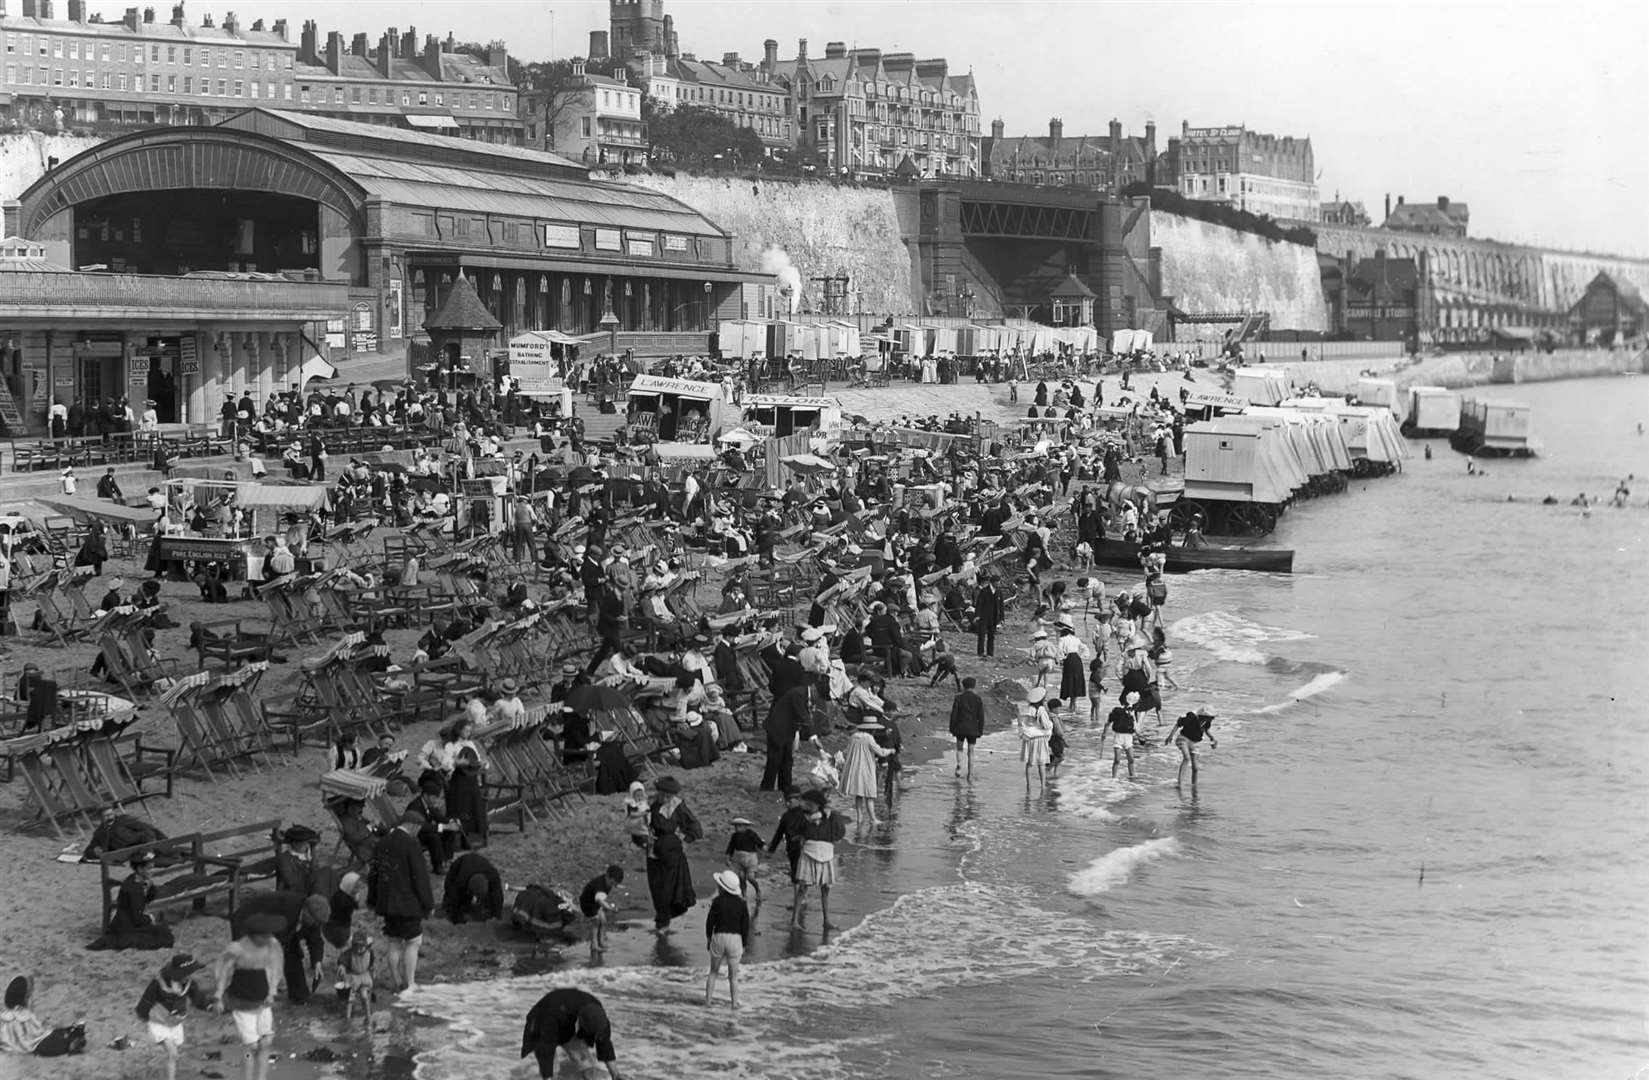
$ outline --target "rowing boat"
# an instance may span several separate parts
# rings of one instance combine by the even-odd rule
[[[1209,545],[1201,548],[1170,546],[1167,550],[1166,570],[1176,573],[1207,569],[1235,569],[1268,572],[1292,573],[1293,549],[1260,549]],[[1120,540],[1104,539],[1094,542],[1094,562],[1099,565],[1136,569],[1140,568],[1138,544]]]

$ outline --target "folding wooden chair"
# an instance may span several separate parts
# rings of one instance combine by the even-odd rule
[[[147,814],[146,800],[164,794],[158,791],[148,793],[142,789],[141,781],[119,754],[114,742],[107,737],[92,737],[83,746],[87,761],[88,772],[96,788],[109,796],[110,800],[123,806],[142,804]],[[172,779],[170,773],[171,751],[157,751],[164,754],[167,763],[165,774],[166,784],[165,797],[172,797]],[[143,752],[140,744],[137,752],[140,756]]]
[[[66,648],[70,642],[83,639],[86,635],[85,628],[77,624],[70,613],[64,610],[54,592],[48,590],[37,593],[34,598],[36,602],[41,624],[58,646]]]
[[[76,803],[64,788],[47,754],[42,749],[19,754],[16,764],[35,805],[35,821],[44,820],[50,824],[60,840],[64,838],[63,823],[70,820],[78,827],[84,823],[85,809]]]

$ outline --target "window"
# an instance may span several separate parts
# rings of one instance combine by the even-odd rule
[[[124,73],[118,74],[118,89],[125,92],[128,88],[128,75]]]
[[[444,107],[444,92],[436,92],[434,100],[436,107]]]
[[[151,93],[160,93],[160,76],[156,74],[149,75],[149,89]]]
[[[106,71],[100,75],[100,88],[106,90],[111,89],[111,75]]]
[[[167,75],[167,89],[168,93],[177,93],[177,76],[173,75]]]
[[[156,63],[160,62],[160,46],[157,44],[150,47],[150,61]]]
[[[185,65],[189,65],[193,63],[192,55],[193,49],[189,47],[184,47],[182,55],[182,63]]]
[[[71,40],[68,45],[68,58],[78,60],[80,57],[80,49],[79,42]]]
[[[300,86],[300,101],[303,103],[310,103],[310,87],[306,86]]]
[[[409,91],[403,91],[401,95],[401,105],[404,107],[410,107],[411,103],[411,95]]]
[[[68,69],[68,80],[67,85],[70,87],[77,87],[79,84],[79,73],[77,69]]]
[[[352,103],[357,105],[362,103],[362,88],[358,86],[352,88]]]
[[[236,80],[234,83],[234,88],[233,93],[235,97],[244,97],[244,82],[240,80]]]
[[[425,107],[428,103],[428,91],[420,91],[418,94],[418,104]]]
[[[256,80],[252,80],[249,84],[250,97],[256,99],[260,97],[260,83]]]
[[[193,77],[189,76],[184,76],[183,81],[183,93],[187,95],[193,93]]]
[[[200,62],[202,66],[211,66],[211,49],[202,47],[200,51]]]
[[[229,54],[227,49],[219,52],[217,59],[217,66],[221,68],[228,66],[229,60]]]
[[[100,52],[101,59],[106,62],[111,59],[111,46],[107,43],[103,43]]]
[[[6,68],[6,82],[13,84],[18,83],[18,69],[16,64],[9,64]]]
[[[234,53],[234,67],[241,70],[245,65],[245,52],[242,50],[236,50]]]
[[[49,49],[48,39],[42,37],[38,39],[38,55],[43,56],[49,55],[48,49]]]
[[[167,46],[167,64],[177,64],[178,50],[176,46]]]
[[[344,94],[342,86],[333,87],[333,95],[332,99],[334,104],[341,105],[344,103]]]
[[[581,120],[581,131],[582,137],[587,138],[592,137],[592,119],[589,117],[583,117]]]
[[[216,92],[218,96],[228,96],[228,82],[224,79],[218,79],[216,85]]]
[[[497,96],[496,94],[483,94],[483,102],[486,108],[490,110],[495,107]]]
[[[62,40],[57,40],[53,42],[53,51],[52,55],[56,58],[62,58],[64,54],[64,44]],[[44,56],[45,45],[43,39],[42,50]]]
[[[293,88],[291,84],[286,84],[283,89],[283,94],[284,100],[291,101],[293,97]],[[307,91],[304,96],[304,98],[307,102]]]
[[[265,86],[266,92],[265,96],[270,100],[274,100],[277,96],[276,83],[272,81],[266,81]]]
[[[53,85],[59,86],[63,86],[63,71],[61,68],[53,69]]]
[[[16,35],[10,34],[5,34],[4,38],[6,54],[14,54],[17,50],[17,39]],[[15,74],[8,77],[8,81],[15,81]],[[14,72],[16,69],[9,69]]]

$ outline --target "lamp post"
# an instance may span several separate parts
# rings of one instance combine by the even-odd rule
[[[618,358],[617,339],[617,333],[620,327],[620,322],[614,313],[609,302],[609,304],[598,324],[598,328],[609,332],[610,342],[610,352],[616,362]]]
[[[708,330],[711,324],[712,300],[713,286],[712,282],[707,281],[703,284],[704,306],[703,316],[701,320],[701,329]]]

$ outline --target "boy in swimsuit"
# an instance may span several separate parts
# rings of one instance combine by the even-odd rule
[[[272,1007],[284,964],[283,950],[274,937],[286,927],[283,919],[273,915],[253,915],[246,923],[247,937],[232,941],[214,965],[216,991],[215,1005],[220,1012],[227,1006],[232,1013],[236,1029],[244,1048],[244,1080],[266,1080],[273,1029]]]
[[[1174,742],[1181,752],[1182,758],[1179,768],[1177,786],[1183,786],[1185,769],[1189,763],[1193,789],[1196,785],[1198,774],[1195,750],[1206,734],[1211,748],[1217,749],[1217,741],[1211,734],[1211,727],[1215,714],[1205,705],[1177,719],[1163,743]]]
[[[1121,705],[1111,710],[1105,726],[1101,733],[1100,747],[1102,752],[1106,731],[1114,733],[1112,777],[1116,777],[1121,758],[1126,755],[1129,779],[1134,781],[1134,754],[1135,714],[1132,707],[1138,700],[1138,694],[1130,692],[1123,695]]]

